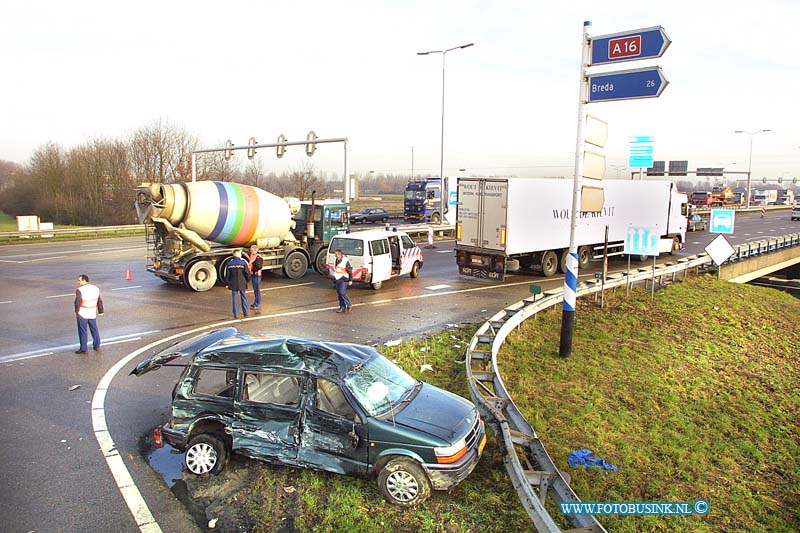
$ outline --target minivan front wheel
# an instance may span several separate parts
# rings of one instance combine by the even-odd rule
[[[209,434],[202,434],[195,437],[190,441],[185,453],[185,464],[188,470],[194,474],[200,475],[209,473],[215,475],[219,474],[224,467],[227,459],[227,450],[224,443],[216,436]]]
[[[388,462],[378,474],[378,485],[380,491],[387,501],[398,506],[411,507],[418,505],[428,498],[431,490],[430,483],[424,471],[416,461],[406,458],[397,458]]]

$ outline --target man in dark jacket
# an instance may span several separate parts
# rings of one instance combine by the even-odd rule
[[[241,300],[242,312],[243,316],[247,318],[249,310],[248,303],[245,293],[248,283],[251,279],[248,263],[242,259],[242,250],[238,249],[233,252],[233,257],[228,263],[225,269],[226,286],[232,293],[232,300],[233,314],[234,318],[238,318],[238,304]]]

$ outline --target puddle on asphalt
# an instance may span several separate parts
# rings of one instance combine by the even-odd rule
[[[162,477],[172,493],[178,499],[201,529],[208,530],[207,526],[208,522],[204,507],[199,505],[191,498],[187,484],[183,479],[183,454],[166,443],[162,448],[152,448],[146,456],[149,465]]]

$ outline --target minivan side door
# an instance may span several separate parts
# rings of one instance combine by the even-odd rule
[[[369,245],[372,264],[372,274],[371,283],[377,283],[389,279],[391,275],[392,260],[388,241],[386,237],[370,241]]]
[[[368,437],[366,428],[338,383],[319,377],[308,379],[304,424],[298,458],[301,462],[313,464],[322,469],[337,473],[351,475],[365,475],[368,467]]]
[[[256,457],[273,457],[292,462],[297,456],[299,445],[299,433],[304,382],[304,375],[278,372],[262,372],[241,369],[239,373],[240,391],[235,403],[234,420],[232,426],[233,449],[245,455]]]

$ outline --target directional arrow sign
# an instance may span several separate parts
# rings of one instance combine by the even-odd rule
[[[624,253],[630,255],[638,255],[659,256],[659,233],[658,228],[629,227],[624,244]]]
[[[589,85],[588,103],[596,102],[659,97],[668,83],[659,66],[646,68],[598,74],[592,74],[588,75]]]
[[[671,42],[662,26],[654,27],[595,37],[591,37],[591,60],[590,65],[595,65],[626,61],[656,58],[661,57]]]

